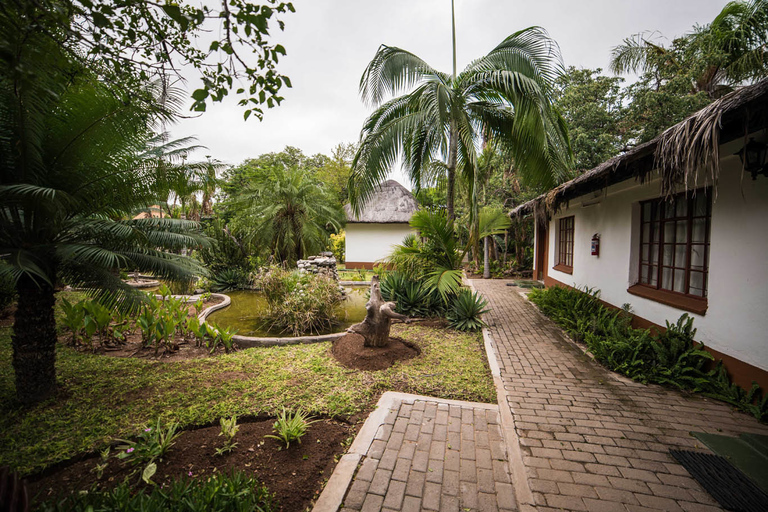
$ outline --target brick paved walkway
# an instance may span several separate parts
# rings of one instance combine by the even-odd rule
[[[500,428],[498,409],[495,405],[465,403],[461,406],[433,401],[425,397],[424,400],[400,401],[395,403],[379,428],[345,497],[342,511],[417,511],[422,510],[447,511],[503,511],[515,509],[515,495],[508,475],[506,448]]]
[[[491,311],[486,317],[497,355],[506,397],[499,397],[500,404],[506,402],[514,417],[514,428],[522,448],[522,460],[536,509],[540,511],[571,510],[639,512],[655,510],[698,512],[721,510],[717,504],[668,453],[669,448],[704,449],[688,432],[699,431],[735,435],[742,432],[768,434],[768,427],[720,402],[680,393],[657,386],[646,386],[618,377],[589,358],[519,294],[523,290],[507,286],[505,281],[476,281],[472,284],[490,301]]]

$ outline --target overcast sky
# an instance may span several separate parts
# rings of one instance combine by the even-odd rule
[[[291,79],[293,88],[281,90],[286,100],[279,107],[265,111],[264,121],[253,118],[244,123],[241,108],[233,101],[212,105],[200,118],[183,120],[170,130],[173,137],[193,135],[209,150],[201,153],[231,164],[265,153],[281,151],[287,144],[301,148],[305,154],[329,153],[337,143],[357,141],[363,122],[372,110],[363,105],[358,94],[359,78],[380,44],[400,47],[416,54],[436,68],[451,72],[450,0],[293,0],[297,13],[285,15],[286,31],[272,30],[272,42],[283,44],[288,54],[279,62],[279,70]],[[559,45],[566,66],[607,69],[611,49],[626,37],[645,30],[656,30],[669,39],[689,31],[693,25],[710,22],[725,4],[727,0],[456,0],[457,64],[460,71],[472,60],[486,53],[507,36],[517,30],[534,25],[542,26]],[[406,184],[397,170],[392,177]],[[198,82],[190,81],[189,88],[197,88]]]

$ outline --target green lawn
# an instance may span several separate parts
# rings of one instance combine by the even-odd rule
[[[91,355],[62,346],[58,350],[57,372],[62,393],[58,399],[27,410],[20,409],[13,403],[14,389],[11,357],[10,328],[0,328],[0,466],[9,465],[25,475],[80,453],[92,451],[114,438],[134,435],[146,424],[160,418],[187,426],[217,422],[220,416],[272,414],[282,409],[301,407],[313,414],[343,417],[370,410],[381,392],[391,390],[473,401],[495,402],[495,392],[479,334],[465,334],[413,325],[395,325],[392,333],[420,345],[422,356],[379,372],[355,371],[340,366],[330,354],[330,343],[250,349],[211,358],[169,363]]]

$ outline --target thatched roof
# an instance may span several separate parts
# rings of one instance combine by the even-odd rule
[[[407,223],[418,208],[418,203],[411,193],[395,180],[388,180],[381,185],[379,190],[373,194],[366,204],[359,216],[355,216],[349,204],[343,207],[349,223]]]
[[[702,175],[708,183],[715,183],[719,174],[719,145],[737,138],[743,138],[749,133],[768,127],[768,78],[754,85],[741,88],[714,102],[670,128],[654,139],[607,161],[577,177],[517,207],[510,212],[511,217],[525,216],[533,213],[539,221],[547,218],[570,200],[632,178],[643,182],[651,171],[658,170],[661,176],[661,194],[669,196],[681,187],[685,189],[696,184]]]

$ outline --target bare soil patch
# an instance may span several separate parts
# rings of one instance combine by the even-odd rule
[[[397,361],[412,359],[420,354],[420,348],[400,338],[390,337],[388,346],[380,348],[364,346],[364,339],[360,334],[349,333],[333,342],[332,354],[341,364],[349,368],[371,371],[382,370],[390,367]]]
[[[344,442],[354,434],[353,427],[339,421],[324,419],[311,425],[301,444],[292,444],[287,450],[276,440],[264,436],[272,433],[273,419],[258,419],[250,422],[242,422],[236,440],[239,444],[231,454],[217,456],[214,451],[223,444],[219,426],[201,428],[184,432],[178,439],[158,468],[153,480],[158,486],[177,478],[204,478],[216,472],[229,472],[235,469],[252,474],[267,486],[279,502],[279,510],[286,512],[303,511],[320,493],[324,481],[330,477],[338,457],[345,451]],[[93,469],[101,461],[97,455],[84,459],[57,466],[30,480],[29,488],[37,503],[70,493],[90,489],[93,484],[102,489],[108,489],[118,484],[135,469],[112,457],[100,479]],[[129,481],[138,482],[141,476],[137,472]]]

